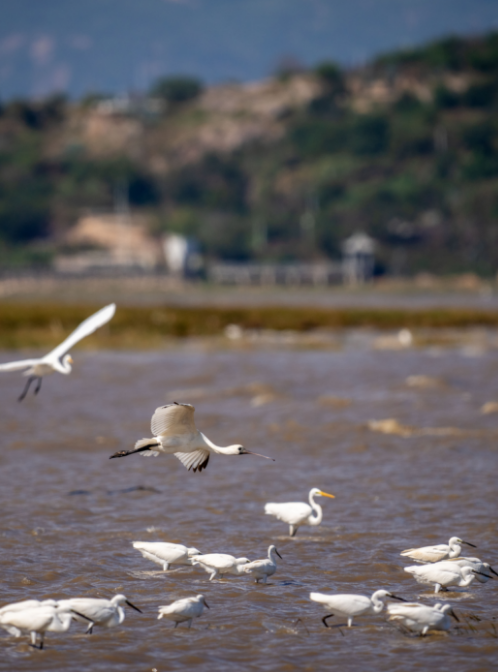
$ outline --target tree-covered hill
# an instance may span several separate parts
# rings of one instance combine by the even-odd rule
[[[131,207],[149,215],[152,232],[175,231],[197,236],[208,258],[275,260],[338,258],[342,239],[356,230],[366,230],[379,241],[379,271],[408,274],[424,270],[443,273],[473,271],[486,275],[497,273],[498,253],[498,33],[470,39],[450,38],[415,49],[383,55],[360,69],[345,71],[328,62],[304,73],[290,63],[273,80],[247,85],[230,84],[203,89],[194,79],[174,78],[157,82],[150,100],[107,101],[91,96],[75,104],[56,97],[41,102],[15,101],[4,103],[0,113],[0,230],[5,258],[26,260],[26,250],[40,261],[63,240],[63,234],[85,209],[111,209],[118,195],[127,190]]]

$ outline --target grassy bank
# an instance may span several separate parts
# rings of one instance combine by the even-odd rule
[[[113,320],[95,334],[83,341],[80,347],[91,348],[148,348],[159,347],[171,338],[220,335],[228,324],[236,324],[245,329],[256,329],[291,330],[303,332],[319,329],[372,328],[384,330],[404,328],[418,329],[425,328],[437,328],[498,327],[498,312],[466,309],[429,309],[413,310],[374,308],[327,309],[290,307],[230,308],[222,307],[119,307]],[[57,344],[84,319],[92,313],[92,308],[87,306],[9,304],[0,304],[0,349],[49,347]],[[102,306],[96,305],[95,310]]]

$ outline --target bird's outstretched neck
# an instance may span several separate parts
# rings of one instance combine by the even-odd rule
[[[214,452],[219,454],[232,455],[236,455],[240,454],[240,450],[241,446],[236,444],[227,446],[225,447],[217,445],[213,442],[201,432],[199,432],[200,435],[208,448]]]
[[[310,494],[309,498],[309,502],[313,512],[308,519],[308,524],[313,526],[320,525],[322,521],[323,517],[323,511],[321,506],[316,503],[314,499],[314,495]]]

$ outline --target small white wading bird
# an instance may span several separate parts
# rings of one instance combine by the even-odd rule
[[[57,607],[58,605],[57,601],[52,599],[48,599],[42,601],[34,599],[26,600],[5,605],[4,607],[0,608],[0,615],[5,612],[20,611],[24,610],[38,607],[43,606],[48,606]]]
[[[268,551],[268,557],[264,559],[256,560],[242,566],[244,573],[251,574],[255,579],[257,584],[261,579],[266,585],[267,581],[267,578],[273,575],[277,571],[276,555],[282,560],[282,557],[274,545],[270,545]]]
[[[0,626],[13,636],[18,637],[25,631],[30,632],[31,638],[31,645],[36,648],[43,649],[44,639],[45,632],[67,632],[73,618],[84,618],[82,614],[78,614],[69,608],[39,605],[32,607],[3,612],[0,616]],[[39,638],[39,645],[37,648],[37,635]]]
[[[312,488],[309,493],[309,504],[303,502],[269,503],[265,504],[265,514],[274,516],[279,520],[289,525],[289,533],[291,537],[295,536],[299,527],[303,525],[317,526],[322,522],[323,516],[322,508],[314,501],[314,497],[319,496],[333,498],[336,496],[324,492],[317,488]]]
[[[193,619],[201,616],[205,607],[210,608],[202,594],[195,597],[191,597],[178,600],[169,605],[159,606],[159,612],[158,619],[165,618],[174,621],[174,629],[180,622],[188,621],[188,627],[190,630]]]
[[[417,603],[407,603],[403,604],[390,604],[386,607],[389,614],[389,620],[400,623],[411,631],[420,633],[423,637],[430,630],[448,630],[451,624],[449,616],[452,616],[456,621],[460,621],[453,611],[451,605],[438,603],[433,607]]]
[[[137,541],[132,543],[133,547],[139,551],[143,557],[157,564],[162,566],[163,570],[167,571],[172,564],[181,565],[192,565],[192,558],[202,553],[194,548],[189,548],[183,545],[166,542],[145,542]]]
[[[56,372],[67,375],[71,372],[73,360],[68,352],[73,346],[85,337],[91,334],[112,319],[116,308],[115,304],[110,304],[97,312],[84,321],[57,347],[42,358],[23,360],[4,364],[0,364],[0,371],[13,371],[26,369],[23,374],[28,377],[25,387],[17,401],[22,401],[25,397],[32,382],[38,381],[33,394],[37,395],[41,387],[43,377]]]
[[[404,571],[412,575],[419,584],[435,585],[435,593],[445,589],[450,586],[466,587],[470,585],[478,572],[471,567],[467,566],[462,567],[450,560],[429,564],[405,567]]]
[[[467,566],[472,568],[478,572],[475,579],[481,583],[485,583],[491,579],[498,577],[498,574],[488,563],[484,562],[478,558],[462,557],[458,557],[447,561],[456,564],[461,567]]]
[[[457,557],[461,554],[462,544],[475,548],[476,546],[457,537],[452,537],[447,544],[442,544],[410,549],[404,551],[400,553],[401,556],[406,557],[421,563],[433,563]]]
[[[161,453],[174,454],[188,470],[199,471],[207,467],[211,452],[226,455],[240,455],[251,454],[273,460],[274,459],[247,450],[241,445],[237,444],[224,447],[218,446],[211,441],[201,432],[196,429],[194,418],[195,409],[192,405],[175,403],[157,408],[152,418],[151,423],[152,438],[137,441],[133,450],[125,451],[120,451],[112,455],[110,459],[141,452],[145,455],[157,456]]]
[[[327,619],[333,616],[339,616],[347,619],[347,625],[351,628],[354,617],[366,614],[377,614],[381,612],[384,606],[384,600],[389,597],[398,600],[403,601],[405,600],[385,590],[377,590],[370,598],[366,596],[354,594],[334,594],[310,593],[310,599],[323,605],[325,609],[331,612],[322,618],[325,627],[330,627],[327,623]]]
[[[197,556],[192,559],[192,563],[194,566],[198,565],[210,574],[209,580],[216,578],[222,578],[227,574],[232,574],[239,575],[243,573],[243,567],[251,561],[247,558],[235,558],[234,556],[227,554],[216,553]]]
[[[72,616],[75,620],[88,622],[87,634],[91,634],[95,625],[108,628],[116,626],[124,621],[125,617],[125,613],[122,604],[125,604],[142,614],[140,609],[127,600],[124,595],[120,594],[109,600],[105,599],[91,598],[74,598],[58,601],[59,609],[71,610],[77,614]]]

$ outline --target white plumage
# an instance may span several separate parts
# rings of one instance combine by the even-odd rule
[[[334,594],[310,593],[310,599],[323,605],[330,613],[322,618],[324,625],[328,628],[327,619],[333,616],[339,616],[347,619],[347,625],[351,628],[354,617],[366,614],[377,614],[381,612],[384,606],[384,600],[388,597],[403,601],[402,599],[385,590],[378,590],[370,597],[354,594]]]
[[[55,372],[67,375],[72,371],[71,365],[73,361],[70,355],[66,354],[75,344],[111,320],[115,313],[116,304],[110,304],[89,317],[84,321],[56,348],[42,358],[22,360],[8,363],[0,364],[0,371],[10,371],[25,370],[23,375],[28,377],[25,387],[19,398],[21,402],[26,395],[32,382],[37,379],[37,383],[34,393],[37,394],[41,388],[42,378]]]
[[[411,631],[426,635],[429,630],[448,630],[451,624],[449,616],[453,616],[457,621],[459,620],[449,604],[444,605],[439,602],[432,607],[418,603],[405,603],[403,604],[388,604],[387,609],[389,616],[389,620],[400,623]]]
[[[134,449],[129,451],[120,451],[112,455],[110,459],[121,457],[140,452],[144,455],[156,456],[162,453],[175,455],[188,470],[201,471],[206,468],[212,452],[225,455],[238,455],[251,454],[270,459],[274,459],[246,450],[241,444],[236,444],[225,447],[217,446],[195,427],[194,414],[195,409],[191,404],[176,403],[157,408],[151,420],[151,430],[154,438],[140,440],[136,442]]]
[[[201,555],[201,552],[194,548],[189,548],[183,545],[166,542],[146,542],[136,541],[131,543],[134,548],[141,552],[143,557],[157,564],[162,566],[163,570],[167,571],[172,564],[181,565],[192,565],[192,559],[194,556]]]
[[[417,548],[409,549],[401,552],[400,555],[411,559],[421,563],[433,563],[460,556],[463,544],[476,548],[473,544],[464,541],[457,537],[452,537],[447,544],[442,544]]]
[[[243,567],[250,562],[248,558],[237,558],[228,554],[216,553],[196,556],[191,560],[194,567],[198,565],[210,574],[209,580],[216,578],[222,578],[227,574],[239,575],[243,573]]]
[[[475,576],[476,580],[481,583],[485,583],[491,579],[498,576],[498,574],[488,563],[484,562],[478,558],[464,557],[458,557],[448,561],[456,564],[461,567],[470,567],[478,573]]]
[[[299,527],[303,525],[317,526],[322,522],[323,516],[322,508],[314,501],[314,497],[321,496],[332,498],[336,496],[324,492],[317,488],[312,488],[309,493],[309,504],[303,502],[269,503],[265,504],[265,514],[274,516],[279,520],[289,525],[289,533],[291,537],[295,536]]]
[[[158,619],[166,618],[174,622],[175,629],[179,623],[187,621],[189,630],[193,619],[201,616],[205,607],[210,608],[202,594],[192,597],[177,600],[171,604],[159,607],[159,612]]]
[[[42,601],[34,599],[26,600],[5,605],[0,609],[0,615],[8,611],[20,611],[24,610],[38,607],[43,606],[49,606],[56,607],[58,603],[56,600],[50,599],[44,600]]]
[[[277,568],[276,556],[282,559],[280,554],[274,545],[270,545],[268,549],[268,557],[263,559],[253,561],[243,565],[243,571],[248,574],[251,574],[255,579],[257,584],[261,579],[266,585],[267,581],[267,578],[271,576],[276,572]]]
[[[111,599],[87,598],[72,598],[58,602],[59,608],[66,610],[69,609],[78,613],[72,617],[76,620],[85,621],[89,623],[87,633],[91,634],[95,625],[108,628],[113,627],[123,622],[125,618],[125,613],[122,605],[126,604],[135,610],[141,613],[141,610],[128,601],[124,595],[118,594]]]
[[[46,631],[57,632],[65,632],[69,629],[72,618],[76,616],[69,608],[49,606],[40,604],[22,609],[18,608],[11,610],[3,611],[0,615],[0,626],[13,636],[18,637],[25,631],[30,633],[31,637],[31,646],[36,647],[38,636],[40,644],[38,648],[42,649],[44,644],[44,636]]]
[[[476,574],[474,569],[468,566],[461,567],[453,561],[449,560],[430,564],[405,567],[404,571],[412,575],[419,584],[435,585],[435,593],[437,593],[443,588],[454,586],[465,587],[470,585],[474,579]]]

